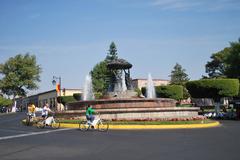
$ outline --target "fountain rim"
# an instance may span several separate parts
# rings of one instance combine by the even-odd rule
[[[103,104],[107,102],[110,103],[126,103],[131,102],[129,103],[133,102],[131,103],[138,102],[157,102],[172,101],[176,103],[177,101],[173,99],[167,98],[114,98],[116,99],[113,98],[109,99],[104,99],[88,100],[82,100],[74,102],[67,103],[70,104],[68,105],[80,103],[83,104],[85,103],[86,105],[91,104]]]

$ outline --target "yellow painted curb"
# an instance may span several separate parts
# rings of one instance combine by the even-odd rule
[[[111,125],[110,124],[109,129],[124,129],[128,130],[132,129],[133,130],[138,129],[142,129],[140,130],[145,129],[183,129],[200,128],[207,128],[219,126],[221,124],[218,122],[212,122],[214,123],[202,124],[191,124],[175,125]]]
[[[200,128],[205,128],[216,127],[220,125],[220,123],[216,121],[216,122],[205,124],[191,124],[173,125],[109,125],[109,129],[116,130],[133,130],[142,129],[140,130],[147,129],[183,129]],[[63,128],[79,128],[79,124],[75,124],[61,123],[60,127]]]
[[[79,128],[79,124],[75,124],[65,123],[60,123],[60,127],[63,128]]]

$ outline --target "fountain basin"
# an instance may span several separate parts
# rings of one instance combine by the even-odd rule
[[[73,102],[68,104],[68,110],[77,110],[86,109],[84,108],[88,105],[92,105],[94,109],[102,109],[119,108],[117,109],[124,108],[147,108],[154,107],[152,108],[161,107],[175,107],[176,105],[176,101],[172,99],[164,98],[156,98],[152,99],[140,98],[131,98],[121,99],[117,98],[115,99],[105,99],[93,100],[83,101]]]
[[[100,113],[102,118],[112,120],[137,120],[155,119],[178,118],[188,118],[197,117],[199,109],[198,107],[176,107],[176,101],[172,99],[164,98],[156,98],[152,99],[142,98],[132,98],[130,99],[106,99],[94,100],[74,102],[68,104],[68,110],[59,114],[62,114],[68,117],[77,117],[81,119],[85,119],[85,110],[87,105],[92,105],[95,110]]]
[[[169,107],[171,108],[168,107],[164,108],[132,108],[112,109],[96,109],[97,112],[101,113],[101,117],[104,119],[113,120],[153,120],[151,119],[160,120],[164,120],[176,118],[190,118],[199,117],[198,114],[199,108],[197,107]],[[77,117],[80,119],[85,119],[85,110],[68,110],[68,111],[57,113],[63,116],[74,118],[72,117]]]

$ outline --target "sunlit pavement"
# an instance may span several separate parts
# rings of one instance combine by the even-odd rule
[[[165,160],[165,159],[170,160],[178,159],[183,160],[218,159],[235,160],[239,159],[239,152],[240,141],[239,137],[240,133],[240,121],[222,121],[221,127],[202,129],[188,129],[166,130],[141,130],[100,132],[96,131],[82,132],[76,129],[54,131],[53,129],[38,129],[35,127],[31,127],[23,126],[20,121],[25,115],[22,113],[15,113],[17,114],[0,115],[0,160],[15,159],[21,159],[25,160],[30,159],[82,159],[86,160],[91,159],[103,160],[110,159],[118,160],[129,159],[144,160],[148,159]],[[11,137],[5,139],[3,137]],[[25,136],[18,136],[20,135],[27,135]]]

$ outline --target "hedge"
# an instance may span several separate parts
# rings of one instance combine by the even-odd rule
[[[82,99],[82,95],[79,93],[74,93],[73,95],[74,99],[78,101]]]
[[[58,104],[60,101],[61,98],[61,103],[64,105],[71,102],[76,102],[77,100],[72,96],[60,96],[62,97],[57,97]]]
[[[240,98],[240,82],[239,85],[239,89],[238,96],[236,96]]]
[[[219,101],[221,97],[233,97],[238,95],[239,89],[239,80],[237,79],[204,79],[202,80],[190,81],[186,83],[186,87],[188,90],[192,98],[212,98]]]
[[[171,98],[177,100],[183,99],[183,86],[179,85],[168,85],[166,86],[159,86],[155,87],[156,92],[156,96],[159,98]],[[140,90],[142,90],[142,94],[146,96],[146,87],[144,87]]]

